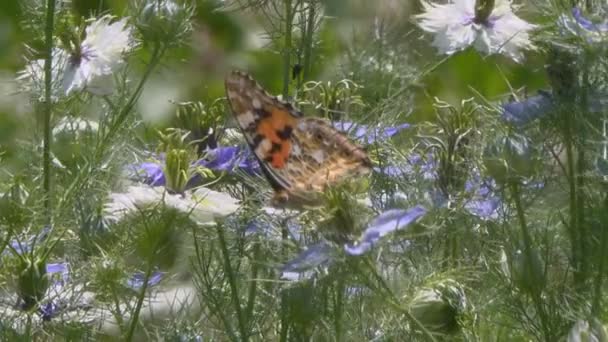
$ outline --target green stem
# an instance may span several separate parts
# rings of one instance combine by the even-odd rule
[[[340,277],[337,281],[337,284],[335,290],[336,301],[335,302],[334,322],[335,336],[335,341],[340,342],[342,339],[342,323],[343,305],[344,287],[345,289],[344,282],[344,277]]]
[[[283,73],[283,89],[282,94],[284,99],[287,99],[289,92],[289,88],[291,65],[292,36],[293,24],[293,15],[292,0],[284,0],[285,12],[285,31],[283,55],[284,72]]]
[[[573,123],[572,116],[573,111],[564,111],[563,115],[565,120],[564,131],[564,136],[566,151],[566,158],[567,178],[569,186],[569,208],[570,214],[568,230],[571,245],[572,261],[574,269],[574,280],[577,285],[582,285],[585,280],[581,271],[581,260],[580,253],[582,252],[579,234],[578,209],[577,180],[574,162],[574,142],[572,128]]]
[[[604,199],[603,206],[602,222],[600,242],[600,254],[597,275],[595,281],[594,296],[592,304],[592,309],[591,311],[593,315],[599,315],[601,311],[602,297],[602,290],[605,274],[605,268],[608,246],[607,247],[608,241],[608,194],[606,194]]]
[[[139,315],[145,299],[146,293],[148,286],[148,282],[152,273],[153,267],[153,263],[150,261],[146,270],[143,281],[142,287],[137,299],[136,307],[133,313],[132,312],[132,317],[130,323],[129,329],[125,338],[125,341],[132,341],[139,319]]]
[[[70,183],[59,202],[58,207],[62,207],[67,201],[71,193],[78,193],[83,185],[94,170],[94,166],[100,163],[106,149],[105,148],[115,135],[119,127],[126,119],[131,112],[143,89],[146,82],[158,63],[159,63],[165,51],[163,47],[156,45],[153,51],[152,56],[148,65],[134,92],[129,99],[127,103],[118,115],[105,135],[98,144],[94,158],[85,165],[82,172],[79,172],[75,179]]]
[[[216,225],[216,229],[224,263],[224,268],[226,272],[231,290],[231,296],[235,307],[240,333],[240,341],[248,341],[249,335],[246,329],[246,324],[240,302],[237,283],[235,275],[231,265],[229,253],[224,234],[224,227],[221,225]]]
[[[371,262],[369,258],[365,258],[365,264],[370,271],[377,283],[381,285],[382,291],[383,289],[386,293],[388,295],[383,297],[389,305],[399,312],[407,317],[413,324],[429,341],[436,342],[436,340],[433,336],[431,332],[427,330],[421,322],[417,319],[406,309],[401,306],[396,298],[396,297],[388,285],[380,275],[376,271],[376,269]],[[362,271],[361,274],[365,274],[367,272]]]
[[[510,188],[516,208],[516,211],[519,222],[521,234],[524,242],[524,251],[526,267],[529,272],[533,272],[535,269],[533,262],[532,238],[528,228],[523,207],[521,200],[521,195],[519,189],[519,182],[516,180],[510,180],[509,182]],[[534,291],[530,293],[536,309],[540,317],[542,327],[544,336],[547,342],[551,341],[551,331],[548,322],[548,318],[542,304],[542,299],[540,295],[540,291]]]
[[[112,124],[110,128],[104,137],[96,154],[97,158],[94,160],[99,161],[103,155],[105,149],[103,148],[107,143],[111,141],[118,130],[128,117],[140,96],[144,86],[150,76],[164,53],[164,49],[161,44],[155,44],[150,61],[141,79],[134,92],[120,112]]]
[[[46,14],[45,37],[45,54],[46,56],[44,66],[44,94],[43,115],[44,122],[43,152],[43,180],[44,204],[46,220],[46,224],[51,225],[52,221],[52,217],[51,200],[52,196],[51,181],[51,168],[50,153],[52,136],[51,129],[52,101],[51,103],[53,82],[52,69],[53,33],[54,26],[55,0],[47,0]]]
[[[248,323],[253,322],[253,314],[257,292],[257,280],[258,276],[259,266],[258,260],[260,260],[260,248],[259,243],[256,242],[253,248],[253,262],[251,270],[251,276],[248,293],[248,298],[245,312],[245,316]]]
[[[311,72],[311,61],[313,45],[313,41],[314,29],[316,13],[316,3],[311,1],[308,5],[308,14],[306,27],[305,38],[304,50],[303,67],[303,79],[308,80],[310,76]]]

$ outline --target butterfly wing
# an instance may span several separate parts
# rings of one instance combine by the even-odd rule
[[[290,104],[281,101],[267,93],[259,84],[248,75],[235,70],[226,79],[226,93],[236,119],[250,147],[259,160],[268,179],[279,196],[279,203],[294,200],[306,203],[311,194],[321,192],[328,186],[352,176],[367,174],[371,171],[371,163],[363,148],[353,143],[324,120],[315,118],[306,118]]]

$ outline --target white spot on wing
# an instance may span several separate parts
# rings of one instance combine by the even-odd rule
[[[266,156],[267,152],[271,150],[272,145],[270,141],[271,140],[265,139],[263,140],[262,140],[258,146],[255,151],[256,155],[262,157]]]
[[[294,143],[292,146],[291,153],[292,154],[295,156],[301,156],[302,152],[301,148],[298,143]]]
[[[249,127],[250,124],[255,122],[255,118],[252,112],[251,111],[247,111],[245,112],[240,114],[237,118],[238,122],[241,127],[245,128]]]
[[[319,149],[317,150],[316,150],[310,154],[311,157],[320,164],[323,163],[323,162],[325,158],[325,153],[323,150]]]
[[[261,105],[262,107],[260,100],[257,98],[253,98],[252,103],[252,104],[255,109],[261,109]]]

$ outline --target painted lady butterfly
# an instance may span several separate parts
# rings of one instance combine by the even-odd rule
[[[372,165],[367,153],[324,120],[319,118],[306,117],[289,103],[283,102],[268,93],[254,80],[247,74],[234,70],[225,80],[226,93],[233,113],[251,149],[260,162],[267,179],[275,191],[272,204],[278,207],[286,207],[299,208],[318,205],[321,193],[329,186],[334,185],[346,179],[370,173]]]

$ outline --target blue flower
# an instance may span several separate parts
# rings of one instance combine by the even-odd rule
[[[206,157],[193,163],[196,166],[201,166],[217,172],[233,172],[240,170],[245,172],[251,175],[260,174],[261,170],[257,160],[247,147],[218,147],[207,151]],[[134,173],[137,180],[149,185],[156,186],[164,186],[166,183],[163,167],[163,159],[156,162],[145,162],[131,166],[130,169]],[[189,182],[189,184],[196,184],[199,179],[197,173]]]
[[[214,171],[223,171],[232,172],[236,169],[240,169],[252,175],[260,173],[260,167],[258,162],[250,151],[249,147],[218,147],[217,148],[208,150],[206,158],[200,160],[196,162],[196,165],[202,166],[210,169]]]
[[[554,101],[550,93],[543,91],[539,91],[538,95],[533,96],[521,101],[514,101],[502,105],[502,117],[504,120],[517,126],[522,126],[534,120],[545,116],[555,109]]]
[[[312,274],[310,270],[322,265],[329,266],[333,261],[335,250],[330,244],[322,241],[309,247],[295,258],[285,264],[282,269],[282,279],[291,280],[299,280],[303,278],[310,278]]]
[[[146,184],[153,186],[161,186],[165,185],[166,180],[164,175],[163,168],[162,164],[153,162],[144,162],[133,167],[137,176],[141,177],[141,181]]]
[[[140,289],[144,285],[145,273],[141,272],[135,272],[127,281],[127,286],[134,290]],[[152,273],[148,279],[147,286],[154,286],[160,283],[165,272],[157,272]]]
[[[337,130],[351,134],[355,139],[364,141],[368,144],[372,144],[376,142],[385,140],[397,134],[402,130],[410,127],[410,124],[406,123],[391,127],[381,128],[369,128],[368,126],[346,121],[331,122],[332,124]]]
[[[345,245],[344,248],[345,252],[350,255],[361,255],[367,252],[384,236],[395,231],[404,229],[421,217],[425,215],[427,211],[423,206],[416,206],[407,210],[397,209],[388,210],[377,217],[368,224],[368,228],[364,231],[359,241]]]

